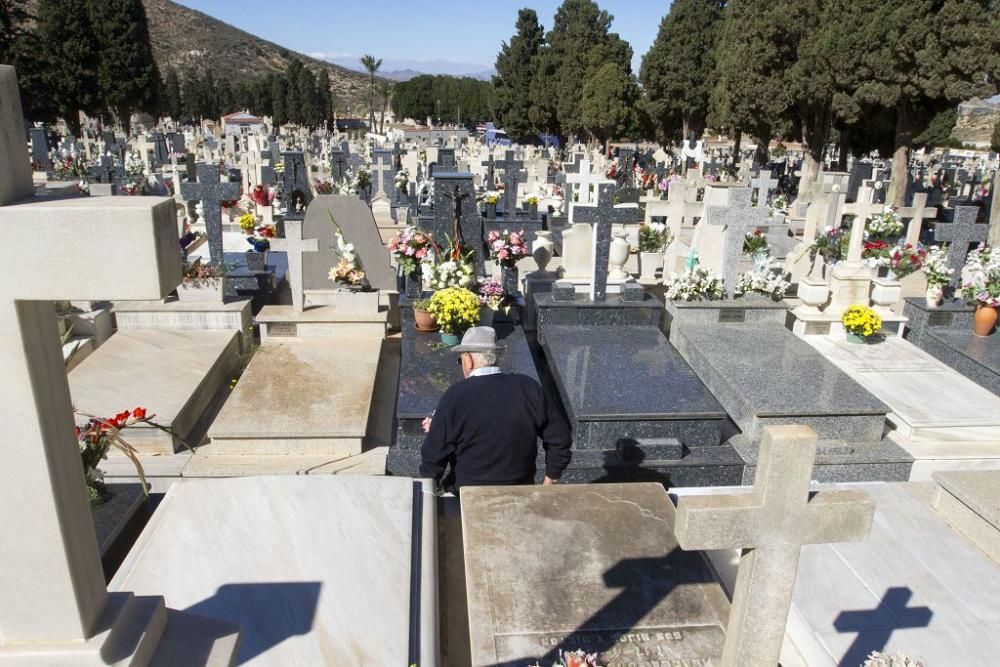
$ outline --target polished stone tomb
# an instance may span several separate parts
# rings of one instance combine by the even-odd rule
[[[461,498],[471,654],[472,666],[553,664],[560,650],[581,650],[599,654],[598,664],[614,667],[633,665],[715,665],[721,653],[730,606],[699,552],[682,552],[673,536],[675,509],[663,488],[654,484],[616,484],[599,487],[471,487],[463,490]]]

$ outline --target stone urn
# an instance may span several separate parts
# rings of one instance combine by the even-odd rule
[[[811,314],[819,314],[821,307],[825,305],[829,297],[830,290],[827,282],[811,277],[805,277],[799,282],[797,294],[803,305],[798,307],[799,312]]]
[[[656,279],[656,274],[657,270],[662,269],[664,262],[664,254],[661,252],[641,252],[639,257],[640,261],[640,279],[648,281],[652,281]]]
[[[532,245],[532,255],[538,267],[538,272],[545,272],[554,254],[554,244],[551,231],[537,231],[535,240]]]
[[[893,316],[892,307],[902,299],[902,285],[896,280],[891,280],[887,278],[877,278],[872,281],[872,286],[871,299],[874,310],[881,316]]]
[[[610,269],[609,276],[610,280],[622,281],[627,280],[630,276],[625,272],[624,267],[630,255],[630,248],[625,231],[614,234],[614,238],[610,245],[609,260],[609,265]]]
[[[978,337],[986,337],[992,334],[997,324],[998,318],[998,312],[996,307],[986,305],[980,303],[975,311],[974,324],[974,335]]]

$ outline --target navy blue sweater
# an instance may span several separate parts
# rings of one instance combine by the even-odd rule
[[[535,474],[539,437],[546,452],[546,476],[557,480],[570,462],[572,437],[568,423],[562,413],[547,400],[541,386],[531,378],[522,375],[502,373],[468,378],[451,386],[441,399],[422,449],[421,476],[441,480],[448,466],[452,465],[456,486],[532,484]]]

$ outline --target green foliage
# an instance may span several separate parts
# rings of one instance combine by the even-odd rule
[[[376,73],[380,68],[382,63],[382,59],[376,59],[373,55],[367,54],[360,59],[361,65],[365,68],[369,75],[369,93],[368,98],[369,120],[369,127],[373,132],[375,128],[375,119],[377,92],[376,91]]]
[[[951,135],[957,123],[957,110],[952,106],[936,114],[921,133],[915,136],[913,142],[915,146],[938,147],[944,147],[948,145],[951,139]],[[995,128],[994,133],[994,143],[997,136]]]
[[[141,0],[92,0],[90,4],[91,19],[98,50],[97,76],[102,106],[107,109],[128,129],[130,116],[135,111],[156,112],[159,101],[160,76],[153,58],[145,9]]]
[[[94,114],[101,110],[98,70],[100,63],[99,47],[90,18],[90,2],[86,0],[39,0],[37,4],[36,29],[39,51],[36,55],[40,66],[40,82],[59,116],[63,117],[72,131],[78,134],[80,125],[79,112]]]
[[[610,62],[600,68],[584,87],[580,111],[580,123],[598,140],[605,142],[622,135],[633,125],[634,117],[633,110],[638,91],[631,74],[616,63]]]
[[[15,57],[15,45],[17,38],[24,34],[28,16],[27,6],[24,0],[0,0],[0,63],[8,64],[14,62]]]
[[[715,64],[715,48],[723,15],[724,2],[717,0],[674,0],[667,15],[661,22],[656,39],[650,50],[643,58],[640,75],[644,93],[644,109],[652,123],[653,137],[665,145],[682,138],[690,128],[700,135],[705,128]]]
[[[395,84],[391,103],[393,111],[397,118],[410,118],[421,121],[429,117],[436,118],[444,122],[452,122],[473,123],[493,120],[493,88],[491,83],[468,77],[422,75],[405,82]]]
[[[544,43],[544,31],[534,10],[523,9],[518,12],[517,31],[510,41],[503,44],[496,61],[496,74],[493,81],[497,118],[510,137],[517,141],[526,141],[538,132],[531,116],[531,86],[535,73],[539,51]]]
[[[167,71],[163,84],[163,90],[162,111],[175,120],[179,120],[183,113],[183,105],[181,92],[180,79],[176,70],[171,67]]]

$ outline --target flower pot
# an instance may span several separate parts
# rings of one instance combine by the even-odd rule
[[[868,339],[862,336],[856,334],[848,333],[846,335],[848,343],[857,344],[867,344]]]
[[[655,280],[657,270],[662,269],[664,261],[664,257],[663,253],[653,252],[640,252],[640,277],[645,280]]]
[[[992,334],[996,326],[998,318],[998,313],[996,307],[990,306],[983,304],[979,304],[975,313],[973,334],[978,337],[986,337]]]
[[[190,279],[185,281],[177,287],[178,301],[193,302],[205,302],[222,303],[224,298],[223,287],[224,278],[210,278],[208,279]]]
[[[460,338],[457,334],[453,334],[442,332],[439,334],[441,342],[445,345],[449,347],[453,347],[459,344]]]
[[[424,310],[414,308],[415,327],[420,331],[429,332],[435,332],[439,330],[434,315]]]
[[[939,307],[943,302],[944,294],[943,287],[932,285],[927,287],[925,297],[926,304],[928,308],[934,308]]]
[[[554,254],[554,242],[552,238],[552,232],[548,231],[537,231],[536,238],[532,245],[532,254],[538,267],[539,272],[545,272]]]
[[[518,268],[516,266],[512,267],[501,267],[501,277],[504,293],[509,296],[516,296],[519,290]]]
[[[480,310],[480,326],[492,327],[494,319],[495,311],[488,306],[482,306]]]
[[[262,252],[252,251],[248,251],[245,253],[247,268],[253,272],[263,272],[267,270],[267,263],[268,255],[267,251]]]

